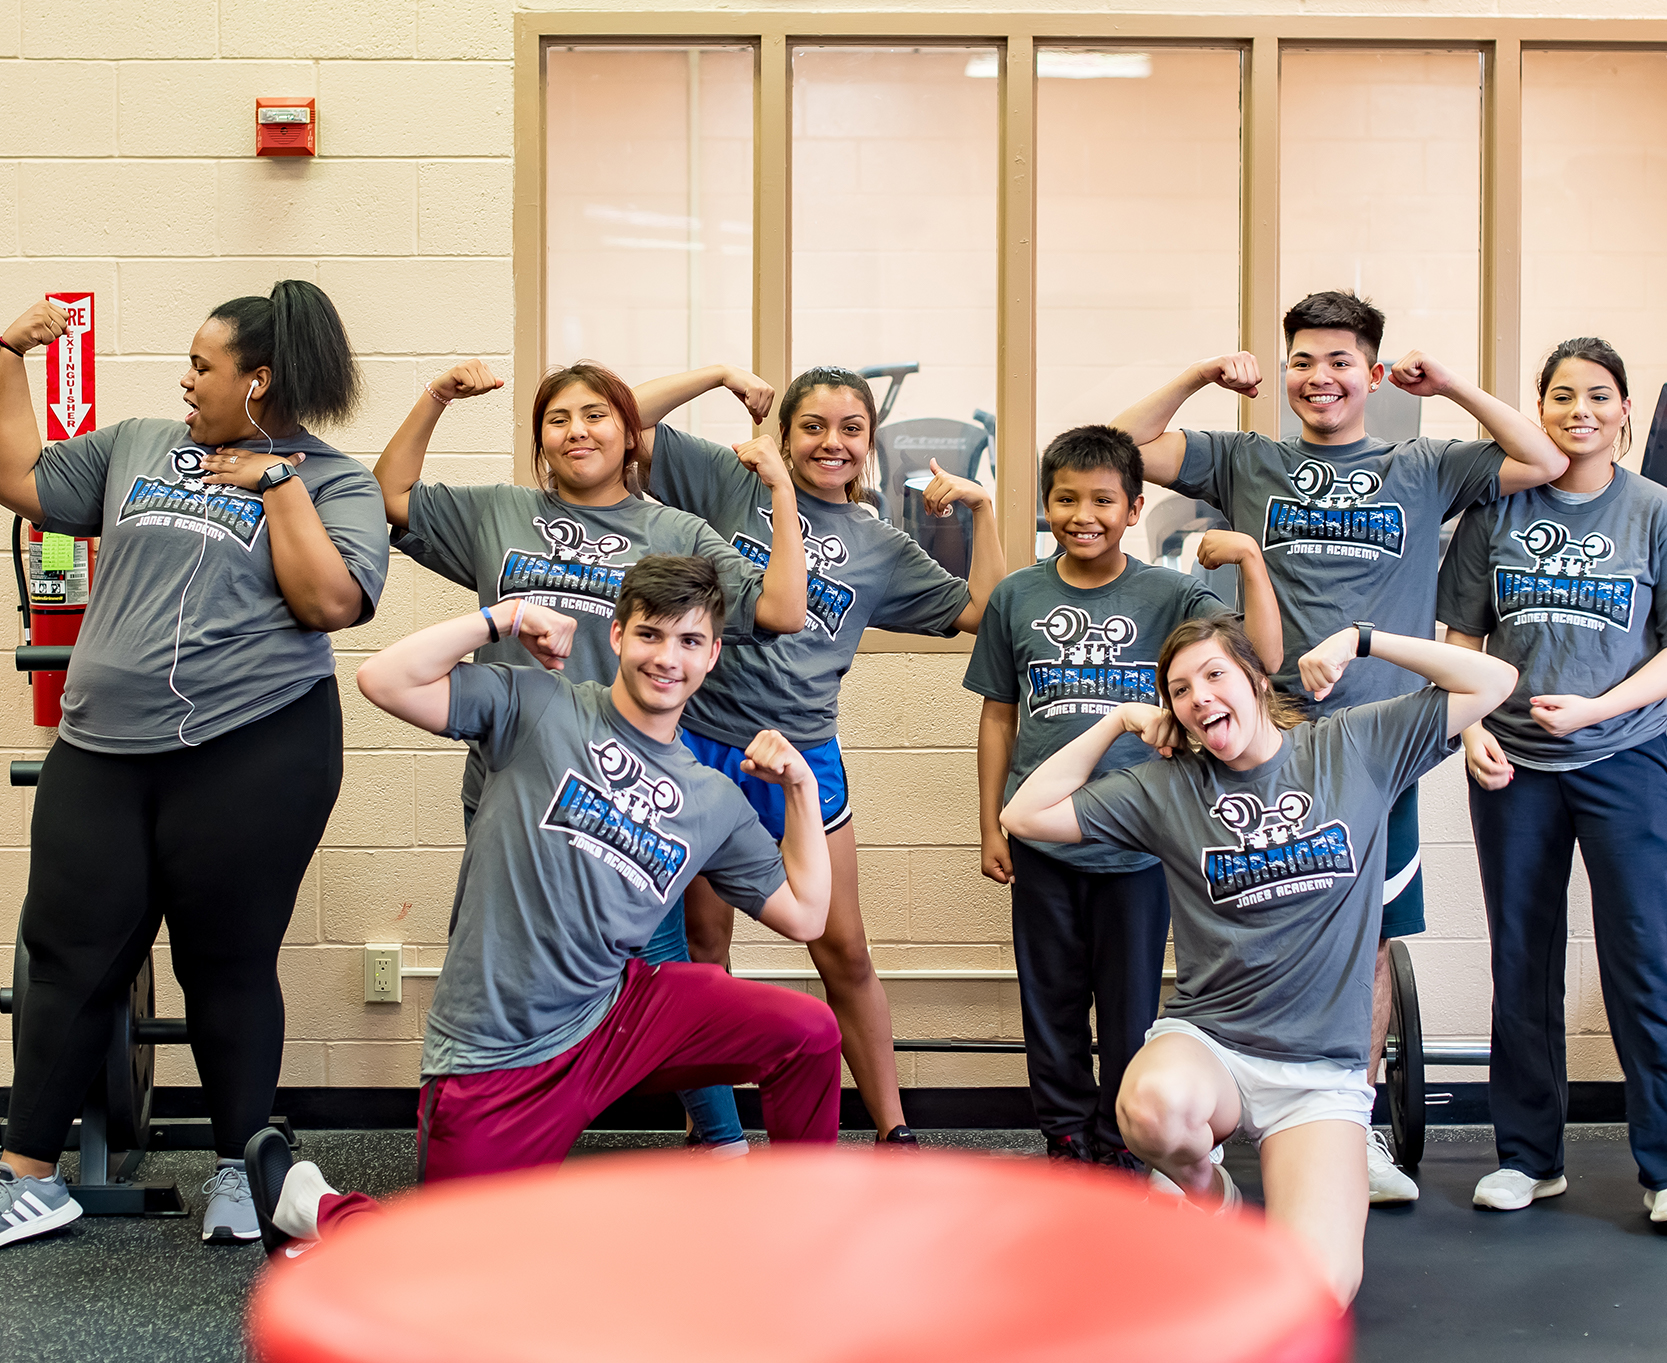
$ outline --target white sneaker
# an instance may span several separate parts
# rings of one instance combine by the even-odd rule
[[[1651,1221],[1655,1223],[1667,1223],[1667,1189],[1652,1192],[1647,1190],[1644,1194],[1644,1207],[1651,1212]]]
[[[1537,1180],[1517,1170],[1502,1168],[1480,1179],[1472,1196],[1474,1205],[1503,1211],[1516,1210],[1529,1206],[1533,1201],[1563,1194],[1568,1188],[1566,1177],[1561,1176],[1546,1180]]]
[[[1416,1201],[1421,1191],[1413,1179],[1396,1166],[1383,1134],[1374,1128],[1368,1131],[1367,1150],[1367,1167],[1370,1203],[1375,1205]]]

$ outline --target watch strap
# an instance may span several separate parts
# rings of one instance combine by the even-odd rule
[[[259,480],[258,487],[261,492],[268,491],[295,475],[295,468],[286,461],[281,461],[268,467],[262,474]]]
[[[1374,625],[1370,622],[1364,621],[1357,621],[1353,623],[1359,634],[1356,657],[1366,658],[1371,656],[1371,642],[1374,629]]]

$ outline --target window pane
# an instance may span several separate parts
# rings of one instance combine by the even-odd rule
[[[1534,410],[1536,375],[1546,354],[1562,339],[1597,334],[1615,346],[1626,364],[1633,405],[1634,442],[1626,466],[1637,470],[1667,371],[1667,260],[1662,254],[1663,222],[1667,220],[1667,148],[1661,136],[1667,125],[1667,52],[1523,52],[1523,407]]]
[[[751,364],[753,55],[749,48],[547,48],[548,149],[546,207],[548,264],[547,359],[552,366],[590,357],[612,367],[631,383],[715,362]],[[733,397],[720,390],[670,415],[671,422],[714,439],[730,441],[751,436],[751,421]]]
[[[1235,50],[1102,48],[1037,52],[1037,451],[1066,428],[1110,419],[1200,358],[1238,349],[1241,54]],[[1237,428],[1237,398],[1212,386],[1183,405],[1177,423],[1203,428]],[[1149,560],[1165,546],[1146,542],[1157,504],[1174,494],[1148,485],[1148,514],[1124,539],[1128,549]],[[1056,546],[1050,533],[1037,533],[1037,556],[1049,556]]]
[[[1372,299],[1388,318],[1381,356],[1386,365],[1413,348],[1430,353],[1473,382],[1479,373],[1480,137],[1481,67],[1478,52],[1302,50],[1284,53],[1281,74],[1281,305],[1286,308],[1312,291],[1350,288]],[[1421,434],[1438,437],[1475,438],[1474,419],[1444,398],[1421,402]],[[1368,411],[1368,430],[1389,434],[1397,396],[1385,386],[1382,405]],[[1298,429],[1295,414],[1281,404],[1290,434]]]
[[[895,405],[881,422],[876,458],[881,515],[912,533],[950,570],[965,575],[971,520],[964,514],[936,526],[923,519],[918,484],[928,459],[993,485],[988,430],[975,413],[994,413],[996,394],[997,69],[995,49],[803,47],[793,53],[793,367],[906,365],[919,367],[901,378]],[[876,398],[885,403],[889,380],[876,379]]]

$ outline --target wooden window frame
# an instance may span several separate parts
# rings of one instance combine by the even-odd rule
[[[998,86],[999,126],[997,366],[998,517],[1011,570],[1033,562],[1036,461],[1035,49],[1039,46],[1110,43],[1234,47],[1242,50],[1240,347],[1273,357],[1282,350],[1278,291],[1280,55],[1285,46],[1472,50],[1482,55],[1479,371],[1483,388],[1516,406],[1521,378],[1522,51],[1560,49],[1667,49],[1667,20],[1069,14],[885,13],[799,14],[577,11],[516,14],[514,34],[514,275],[515,477],[532,482],[530,408],[539,377],[547,366],[545,170],[547,158],[544,48],[555,43],[750,45],[755,53],[753,295],[753,369],[781,388],[791,376],[791,52],[802,43],[900,44],[960,41],[995,46],[1002,55]],[[863,651],[964,651],[970,639],[936,640],[869,630]],[[1278,435],[1279,386],[1265,385],[1259,398],[1240,400],[1240,428]]]

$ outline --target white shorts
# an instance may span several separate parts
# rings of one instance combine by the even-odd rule
[[[1267,1137],[1301,1125],[1324,1120],[1346,1120],[1369,1129],[1375,1091],[1367,1079],[1367,1067],[1352,1067],[1332,1061],[1286,1062],[1250,1056],[1225,1047],[1188,1020],[1163,1017],[1146,1032],[1146,1042],[1164,1034],[1180,1034],[1194,1038],[1206,1046],[1228,1071],[1240,1095],[1241,1113],[1238,1129],[1259,1145]]]

